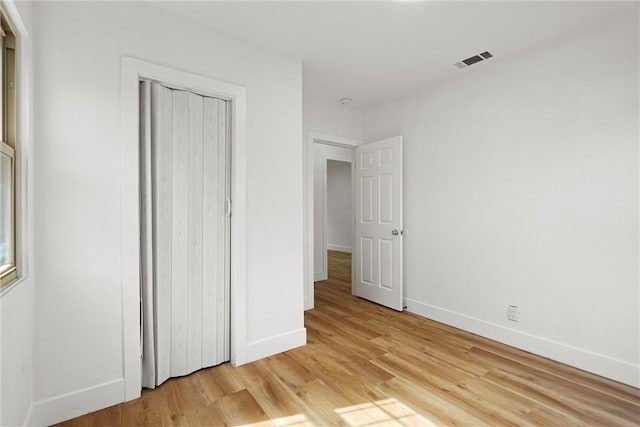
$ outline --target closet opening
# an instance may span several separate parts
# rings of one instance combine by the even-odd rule
[[[170,378],[187,375],[200,369],[215,366],[230,360],[231,312],[231,101],[169,86],[155,81],[142,80],[139,87],[140,111],[140,298],[141,314],[140,321],[142,354],[141,379],[143,387],[154,388]]]
[[[231,202],[223,206],[233,219],[230,223],[229,288],[229,359],[233,366],[243,365],[249,360],[247,336],[247,241],[246,237],[247,161],[247,149],[246,88],[219,80],[134,58],[122,56],[121,61],[121,114],[122,222],[122,266],[123,381],[113,385],[124,390],[124,402],[141,397],[142,385],[142,328],[145,321],[142,312],[141,302],[142,296],[141,283],[143,271],[148,271],[148,267],[143,267],[143,262],[141,242],[143,238],[141,221],[144,208],[141,203],[142,187],[142,161],[145,157],[140,143],[141,125],[141,100],[140,81],[161,82],[164,87],[173,90],[185,90],[201,96],[216,98],[227,102],[228,119],[227,124],[229,140],[227,161],[229,165],[227,172]]]

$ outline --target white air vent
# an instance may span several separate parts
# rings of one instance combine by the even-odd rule
[[[485,52],[472,56],[454,64],[458,69],[463,69],[482,61],[494,57],[489,51],[485,51]]]

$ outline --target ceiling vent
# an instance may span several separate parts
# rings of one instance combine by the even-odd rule
[[[487,51],[473,56],[463,60],[454,64],[458,69],[463,69],[494,56],[491,53]]]

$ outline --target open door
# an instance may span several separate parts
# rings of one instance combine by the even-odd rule
[[[402,137],[399,136],[355,147],[355,205],[354,277],[354,295],[399,311],[403,311],[403,277],[402,273],[403,259],[403,237],[402,198],[403,158]]]

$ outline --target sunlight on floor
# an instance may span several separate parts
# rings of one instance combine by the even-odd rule
[[[270,426],[295,427],[300,427],[313,426],[313,423],[310,422],[304,414],[298,414],[296,415],[288,416],[261,422],[249,424],[244,425],[239,427],[263,427]]]
[[[388,426],[437,426],[394,398],[389,399],[337,409],[336,412],[345,420],[347,424],[353,427]]]
[[[335,412],[345,421],[346,425],[353,427],[398,426],[412,427],[415,426],[436,427],[437,425],[417,413],[396,399],[391,398],[384,400],[335,409]],[[244,425],[240,427],[262,427],[271,426],[294,427],[315,426],[303,413],[291,416],[278,418],[261,422]]]

